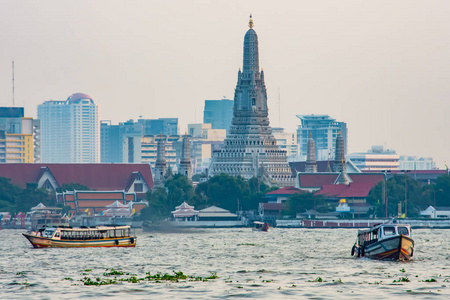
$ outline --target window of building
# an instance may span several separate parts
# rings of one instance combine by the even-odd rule
[[[143,190],[143,184],[141,183],[135,183],[134,186],[134,191],[137,192],[142,192]]]

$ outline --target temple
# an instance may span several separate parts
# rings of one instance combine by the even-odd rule
[[[244,38],[243,69],[238,71],[238,81],[235,89],[232,124],[221,149],[213,152],[209,175],[213,176],[221,173],[248,178],[257,177],[270,186],[294,186],[294,181],[290,167],[287,161],[286,151],[280,150],[272,133],[272,129],[269,125],[266,88],[264,80],[264,72],[259,67],[258,37],[253,28],[253,21],[250,15],[249,29]]]

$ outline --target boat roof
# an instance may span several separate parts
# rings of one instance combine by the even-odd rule
[[[258,221],[257,221],[252,222],[255,224],[262,224],[263,226],[264,222]]]
[[[372,227],[368,229],[360,229],[358,230],[358,234],[362,234],[367,233],[378,230],[379,228],[388,226],[391,227],[410,227],[410,225],[408,224],[389,223],[388,223],[377,224]]]
[[[70,230],[75,231],[75,230],[79,231],[88,230],[102,230],[121,229],[125,229],[132,228],[128,225],[96,225],[98,226],[86,227],[87,226],[77,227],[64,226],[54,227],[50,227],[46,228],[46,230],[51,229],[53,228],[54,230],[58,229],[63,230]]]

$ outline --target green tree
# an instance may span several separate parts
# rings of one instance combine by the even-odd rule
[[[141,219],[145,220],[156,221],[162,220],[168,218],[172,209],[175,207],[170,207],[167,199],[168,193],[167,195],[167,190],[163,187],[159,187],[151,191],[147,192],[146,197],[146,201],[147,199],[149,206],[141,210]]]
[[[2,177],[0,177],[0,211],[8,211],[10,212],[14,210],[15,204],[15,200],[17,196],[20,192],[20,188],[11,183],[11,179]]]
[[[430,204],[429,201],[424,201],[423,192],[419,182],[408,176],[402,175],[395,175],[386,182],[387,190],[387,200],[388,208],[387,206],[388,216],[397,216],[398,212],[399,203],[401,203],[402,209],[402,213],[404,213],[405,201],[405,189],[406,187],[407,211],[407,216],[410,217],[418,216],[421,208],[423,209]],[[375,213],[377,217],[385,217],[386,212],[386,208],[383,202],[382,194],[384,191],[384,182],[380,182],[373,187],[366,198],[367,202],[375,207]]]
[[[30,186],[25,189],[19,193],[15,199],[15,212],[27,212],[31,210],[31,208],[42,202],[45,206],[56,206],[56,200],[54,192],[50,192],[45,189],[41,188],[37,188]]]
[[[436,202],[436,206],[450,206],[450,175],[447,174],[439,176],[436,180],[436,184],[434,189],[435,193],[434,197],[435,195]]]
[[[288,198],[285,203],[284,206],[285,209],[284,214],[291,215],[295,215],[298,213],[303,213],[310,209],[314,209],[314,208],[318,211],[324,211],[329,210],[325,202],[323,196],[319,195],[315,195],[309,192],[305,192],[303,193],[295,194],[289,197]]]
[[[177,206],[184,202],[190,203],[194,197],[194,192],[192,184],[189,181],[186,176],[177,174],[172,177],[174,178],[169,179],[165,182],[165,186],[167,189],[167,203],[172,209]]]

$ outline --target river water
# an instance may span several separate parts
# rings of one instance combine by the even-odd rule
[[[240,299],[244,298],[263,299],[379,299],[398,298],[443,299],[450,296],[450,230],[428,229],[417,229],[412,232],[416,243],[413,261],[407,262],[380,261],[350,257],[350,252],[358,231],[354,229],[288,229],[274,228],[267,232],[252,232],[251,228],[233,229],[205,229],[200,232],[178,233],[152,233],[135,230],[138,237],[136,248],[34,249],[22,235],[23,230],[0,230],[0,299],[67,299],[84,298],[133,299]],[[147,271],[151,274],[181,272],[187,275],[207,277],[216,272],[218,278],[205,281],[157,282],[143,281],[136,283],[127,282],[100,286],[84,285],[81,279],[88,277],[95,281],[99,277],[101,281],[115,276],[104,276],[112,269],[127,272],[144,278]],[[118,274],[117,278],[126,278],[131,276]]]

